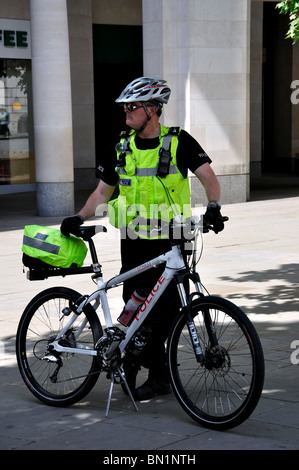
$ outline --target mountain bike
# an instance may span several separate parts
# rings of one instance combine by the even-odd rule
[[[26,307],[19,323],[16,339],[16,352],[19,370],[26,385],[36,398],[49,405],[62,407],[71,405],[83,399],[93,388],[101,372],[105,372],[111,382],[106,411],[108,415],[114,384],[121,384],[129,396],[136,411],[137,406],[126,380],[122,364],[136,353],[136,345],[144,321],[169,284],[174,281],[177,287],[181,304],[180,312],[174,320],[167,342],[167,359],[172,390],[180,405],[193,420],[208,428],[220,430],[231,428],[240,424],[251,415],[261,396],[264,379],[264,362],[262,346],[255,328],[242,310],[226,299],[208,294],[195,268],[202,253],[197,251],[198,241],[203,238],[199,222],[193,218],[189,224],[175,219],[169,226],[169,237],[171,241],[171,250],[135,268],[104,281],[101,267],[92,237],[97,233],[107,229],[102,226],[81,226],[76,234],[86,241],[90,249],[92,265],[79,268],[47,268],[30,269],[27,276],[31,280],[44,279],[51,276],[91,273],[97,289],[89,295],[83,295],[67,287],[55,287],[44,290],[34,297]],[[121,328],[113,324],[107,292],[132,277],[165,263],[165,269],[128,328]],[[212,226],[205,226],[204,232],[211,230]]]

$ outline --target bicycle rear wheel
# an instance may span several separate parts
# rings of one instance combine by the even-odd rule
[[[175,321],[168,339],[168,362],[172,387],[180,404],[190,417],[203,426],[212,429],[224,430],[238,425],[248,418],[255,408],[260,398],[264,381],[264,358],[261,344],[255,329],[243,311],[227,300],[212,296],[208,296],[192,302],[191,312],[205,360],[203,365],[197,362],[187,326],[187,321],[185,315],[181,313]],[[218,341],[217,345],[211,346],[210,336],[204,320],[208,313]]]
[[[81,400],[94,387],[100,372],[100,368],[96,356],[50,351],[48,347],[71,317],[63,315],[62,310],[69,305],[70,300],[74,301],[80,297],[79,293],[71,289],[63,287],[55,287],[43,291],[33,298],[26,308],[20,320],[16,338],[16,352],[19,370],[24,381],[31,392],[41,401],[51,406],[69,406]],[[93,350],[96,342],[102,335],[102,330],[99,319],[91,305],[87,305],[59,342],[66,347],[76,347]]]

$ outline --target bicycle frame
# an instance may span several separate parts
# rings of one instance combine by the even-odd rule
[[[76,312],[51,344],[57,352],[61,352],[92,355],[97,355],[96,349],[88,349],[84,347],[69,348],[60,345],[59,340],[66,333],[80,313],[81,313],[86,305],[96,301],[93,307],[96,311],[101,302],[104,315],[105,323],[107,329],[112,328],[113,324],[106,291],[111,288],[117,287],[121,283],[142,273],[148,270],[153,269],[166,262],[165,269],[145,301],[137,315],[125,333],[125,337],[118,345],[121,353],[123,353],[126,347],[136,332],[147,317],[163,293],[177,273],[186,269],[186,267],[182,256],[180,247],[177,245],[173,245],[171,250],[159,256],[124,273],[117,275],[104,283],[102,276],[98,276],[96,280],[98,289],[86,299],[83,300],[76,310]],[[184,286],[182,282],[178,282],[177,285],[181,301],[182,307],[188,306],[188,301]],[[200,282],[195,282],[195,288],[198,293],[203,294],[203,289]],[[80,332],[86,324],[82,323],[80,330],[74,335],[79,337]]]

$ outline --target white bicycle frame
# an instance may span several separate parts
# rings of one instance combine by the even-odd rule
[[[93,307],[96,311],[101,303],[107,328],[113,327],[113,324],[106,291],[111,288],[116,287],[123,282],[140,274],[156,267],[166,262],[165,269],[145,301],[134,320],[126,331],[126,336],[118,345],[121,353],[124,351],[127,345],[146,318],[174,277],[178,271],[185,269],[185,264],[179,246],[174,245],[171,250],[153,259],[126,272],[116,276],[105,282],[101,276],[96,279],[98,290],[82,301],[75,313],[60,332],[56,339],[51,344],[56,351],[74,354],[97,355],[96,349],[87,348],[80,344],[75,348],[64,347],[59,344],[59,341],[70,328],[86,305],[95,301]],[[177,284],[182,306],[183,307],[187,305],[187,298],[183,283]],[[75,338],[79,338],[81,332],[87,323],[86,317],[75,334]],[[203,288],[199,281],[195,285],[196,291],[203,294]]]

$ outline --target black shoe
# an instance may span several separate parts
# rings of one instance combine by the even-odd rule
[[[131,361],[125,359],[123,363],[123,369],[128,386],[132,394],[134,394],[136,386],[136,379],[138,372],[141,368],[139,365],[132,364]],[[121,383],[122,388],[124,392],[128,395],[128,392],[126,387],[124,383]]]
[[[150,399],[156,396],[170,394],[171,392],[171,388],[169,384],[161,381],[152,379],[153,378],[148,378],[146,382],[141,386],[135,390],[134,397],[135,400],[140,401]]]

